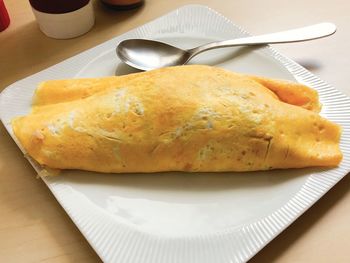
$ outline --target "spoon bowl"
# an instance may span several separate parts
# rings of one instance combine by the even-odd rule
[[[164,67],[178,65],[182,65],[186,63],[191,57],[191,53],[187,51],[178,48],[162,42],[144,39],[129,39],[123,41],[118,45],[117,52],[118,57],[127,64],[132,67],[137,68],[143,70],[149,70]]]

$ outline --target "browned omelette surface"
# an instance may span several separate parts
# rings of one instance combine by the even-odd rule
[[[167,68],[119,77],[113,77],[46,81],[39,86],[34,96],[32,112],[28,115],[14,119],[12,125],[15,135],[29,155],[42,165],[52,168],[63,169],[78,169],[102,172],[116,172],[203,171],[249,171],[282,168],[294,168],[314,166],[337,166],[342,158],[339,145],[341,130],[339,126],[321,117],[318,113],[320,109],[317,92],[301,84],[233,73],[216,67],[194,65]]]

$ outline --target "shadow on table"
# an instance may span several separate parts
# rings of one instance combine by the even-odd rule
[[[248,262],[253,263],[273,262],[277,261],[284,253],[288,248],[293,246],[303,235],[305,233],[313,227],[317,222],[321,220],[324,215],[338,202],[346,196],[349,192],[350,178],[350,174],[348,174],[324,196],[283,232],[279,235],[273,240],[254,257]]]
[[[297,60],[295,61],[306,69],[314,73],[318,71],[318,70],[322,68],[322,65],[320,61],[312,59],[312,60],[310,59],[306,60]]]

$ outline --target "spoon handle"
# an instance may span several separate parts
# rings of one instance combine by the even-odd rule
[[[191,58],[196,55],[202,52],[213,49],[227,47],[247,45],[254,45],[273,44],[284,43],[297,42],[311,40],[320,38],[328,36],[333,34],[336,30],[336,26],[331,23],[321,23],[309,26],[291,30],[274,33],[248,37],[209,43],[192,49],[186,50],[191,53]]]

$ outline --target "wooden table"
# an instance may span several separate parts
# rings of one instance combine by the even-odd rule
[[[39,31],[27,0],[5,0],[12,20],[9,28],[0,34],[0,90],[20,79],[52,65],[60,61],[145,23],[176,8],[189,3],[198,3],[210,6],[244,27],[253,34],[282,30],[324,21],[330,21],[336,23],[339,29],[335,35],[329,38],[311,42],[276,46],[277,49],[350,96],[349,78],[350,60],[349,35],[350,18],[349,14],[350,4],[347,0],[319,1],[313,0],[304,1],[268,0],[261,1],[243,0],[228,1],[224,0],[211,1],[207,0],[179,0],[175,1],[147,0],[145,6],[137,11],[117,12],[106,9],[99,2],[95,2],[96,24],[90,32],[81,37],[69,40],[56,40],[48,38]],[[42,181],[35,178],[36,174],[5,130],[0,124],[0,262],[99,262],[99,258],[69,218]],[[347,176],[301,217],[253,258],[250,262],[350,262],[350,193],[349,188],[350,176]]]

